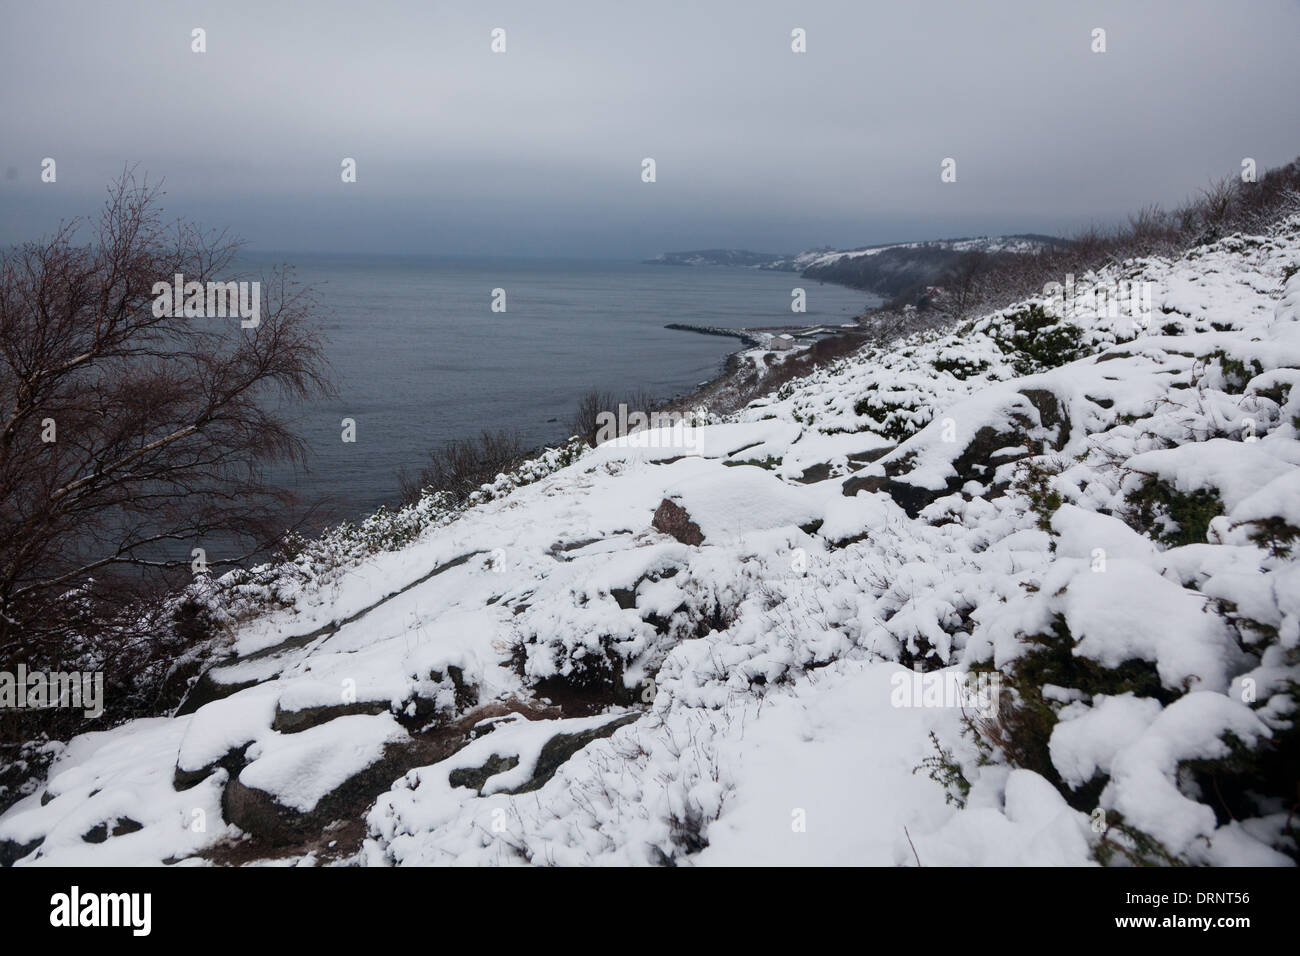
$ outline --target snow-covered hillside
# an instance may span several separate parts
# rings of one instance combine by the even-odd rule
[[[849,250],[818,249],[791,255],[780,255],[736,249],[712,249],[662,253],[644,262],[651,264],[686,266],[727,266],[782,271],[803,272],[808,269],[834,265],[842,260],[873,256],[892,251],[921,250],[931,252],[965,253],[975,251],[989,253],[1034,253],[1063,241],[1049,236],[1020,234],[1001,236],[990,236],[882,244]]]
[[[975,251],[989,253],[1034,253],[1046,248],[1053,240],[1049,237],[1025,235],[992,236],[918,242],[894,243],[844,251],[834,250],[818,250],[803,252],[796,256],[760,265],[757,268],[801,271],[833,265],[842,260],[874,256],[890,250],[939,250],[958,253]]]
[[[1058,321],[1033,302],[852,357],[692,433],[638,432],[424,530],[409,544],[277,592],[279,601],[237,626],[229,659],[203,676],[181,716],[141,720],[72,740],[42,787],[0,817],[0,850],[21,864],[195,864],[265,859],[382,864],[1075,864],[1183,861],[1214,864],[1288,864],[1295,860],[1295,709],[1300,607],[1300,227],[1298,217],[1269,237],[1231,237],[1173,260],[1136,260],[1092,279],[1154,282],[1150,322],[1086,312]]]

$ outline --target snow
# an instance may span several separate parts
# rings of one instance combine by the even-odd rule
[[[668,487],[666,497],[683,506],[700,528],[706,541],[726,540],[749,532],[806,523],[820,514],[818,495],[810,490],[783,482],[770,472],[756,466],[738,465],[725,471],[696,475]]]
[[[1060,721],[1053,729],[1049,746],[1053,764],[1066,782],[1076,788],[1090,781],[1099,770],[1109,775],[1114,755],[1135,741],[1151,724],[1161,711],[1160,703],[1150,698],[1140,698],[1131,693],[1115,696],[1099,695],[1090,705],[1075,704],[1061,711]]]
[[[910,773],[928,751],[927,729],[954,715],[941,709],[891,707],[888,689],[898,666],[879,662],[836,665],[792,695],[780,697],[746,722],[743,741],[726,735],[719,754],[734,769],[727,812],[709,831],[709,846],[696,859],[699,865],[915,865],[904,828],[939,824],[949,815],[941,792],[924,776]],[[864,727],[879,735],[878,746],[860,747]]]
[[[1154,836],[1175,853],[1186,852],[1198,838],[1206,838],[1216,830],[1214,811],[1209,806],[1192,800],[1177,789],[1175,777],[1179,763],[1192,758],[1226,756],[1228,749],[1221,737],[1229,731],[1248,743],[1269,732],[1248,707],[1223,695],[1209,692],[1193,692],[1166,707],[1137,739],[1121,748],[1112,761],[1112,778],[1101,798],[1102,805],[1122,813],[1126,820]],[[1285,858],[1256,846],[1249,860],[1217,860],[1224,865],[1257,865],[1261,862],[1283,863]],[[1229,846],[1230,851],[1242,852],[1241,846]]]
[[[85,734],[72,740],[51,771],[45,792],[50,799],[42,806],[42,795],[34,794],[10,808],[0,820],[0,839],[25,844],[43,836],[36,862],[52,866],[94,865],[99,866],[157,865],[168,859],[182,859],[237,831],[221,822],[221,794],[226,771],[220,771],[193,788],[178,792],[172,786],[172,761],[163,756],[169,752],[174,756],[188,723],[187,719],[149,718],[131,722],[109,731]],[[131,819],[143,827],[93,845],[82,838],[96,826],[107,822],[114,829],[117,821]]]
[[[1115,517],[1094,512],[1069,504],[1065,504],[1052,515],[1052,526],[1058,536],[1056,552],[1060,557],[1085,558],[1092,560],[1099,551],[1108,558],[1123,558],[1150,562],[1157,553],[1157,548],[1151,540],[1139,534]]]
[[[874,529],[880,528],[892,518],[901,518],[900,510],[890,497],[882,493],[869,493],[860,491],[852,498],[839,497],[831,499],[825,506],[824,519],[819,534],[828,541],[839,543],[861,535],[867,535]]]
[[[1255,490],[1248,494],[1236,496],[1236,501],[1229,509],[1229,516],[1237,525],[1278,517],[1290,525],[1300,527],[1300,469],[1292,468],[1283,471],[1270,479],[1250,481]]]
[[[1206,599],[1161,576],[1149,566],[1130,559],[1112,560],[1104,573],[1087,568],[1072,573],[1068,562],[1060,562],[1045,583],[1045,589],[1065,588],[1065,595],[1058,605],[1076,642],[1073,653],[1112,669],[1136,657],[1156,663],[1160,679],[1167,688],[1195,686],[1226,691],[1230,666],[1240,663],[1227,628],[1219,617],[1206,613]]]
[[[1223,761],[1236,745],[1254,752],[1291,727],[1300,627],[1300,560],[1283,539],[1300,521],[1300,276],[1282,277],[1300,257],[1300,219],[1265,237],[1232,237],[1177,257],[1117,263],[1087,281],[1151,281],[1156,312],[1149,329],[1105,314],[1078,314],[1080,358],[1021,375],[1005,329],[1028,303],[865,350],[790,383],[733,415],[677,429],[646,429],[569,459],[555,453],[521,476],[503,476],[461,513],[433,517],[403,546],[263,572],[274,584],[239,592],[248,606],[273,590],[279,601],[236,616],[229,658],[207,675],[218,689],[258,681],[181,717],[145,719],[74,739],[56,760],[44,788],[0,814],[0,840],[28,847],[21,865],[203,864],[215,847],[242,834],[222,816],[228,767],[290,811],[307,812],[397,746],[430,734],[459,735],[450,754],[412,764],[354,811],[367,833],[349,862],[373,864],[665,864],[1094,865],[1134,827],[1184,863],[1250,866],[1291,862],[1280,804],[1225,823],[1192,778],[1199,762]],[[1007,684],[1059,631],[1066,661],[1154,674],[1160,688],[1091,688],[1060,674],[1040,694],[1052,717],[1047,754],[1060,786],[980,739],[962,706],[894,706],[896,674],[959,680],[994,669]],[[1177,492],[1213,491],[1225,508],[1194,543],[1173,548],[1140,520],[1131,497],[1148,477]],[[636,718],[575,751],[542,786],[524,791],[549,740]],[[688,546],[651,527],[663,500],[676,501],[701,528],[704,543]],[[478,791],[449,777],[503,758]],[[84,834],[128,817],[141,827],[92,844]],[[292,731],[276,718],[315,708],[320,722]],[[933,778],[936,759],[967,784],[961,793]],[[178,791],[175,774],[215,768],[195,785]],[[1097,780],[1099,804],[1078,809],[1079,789]],[[287,848],[290,861],[316,863],[314,849]]]
[[[385,745],[406,740],[407,734],[389,714],[375,716],[355,715],[337,717],[328,723],[293,734],[273,734],[259,741],[248,752],[250,761],[239,774],[239,781],[246,786],[272,794],[280,804],[305,812],[314,809],[319,801],[360,771],[378,761],[383,755]]]
[[[1013,770],[990,796],[996,805],[970,808],[952,817],[938,830],[917,839],[918,854],[922,865],[966,866],[1094,866],[1089,854],[1086,818],[1070,808],[1052,786],[1038,775],[1026,770]]]
[[[779,260],[762,268],[780,268],[790,264],[796,271],[835,264],[842,259],[876,255],[890,249],[936,248],[958,252],[981,251],[992,253],[1002,252],[1031,253],[1041,250],[1044,246],[1043,241],[1021,236],[996,236],[922,242],[897,243],[845,251],[813,251],[801,253],[790,260]]]
[[[268,728],[273,720],[279,688],[275,684],[253,687],[208,704],[197,711],[188,721],[178,749],[177,766],[183,771],[199,771],[216,763],[228,753],[256,740]]]
[[[1247,443],[1225,438],[1216,438],[1205,442],[1135,455],[1124,464],[1129,470],[1163,479],[1181,492],[1187,493],[1202,489],[1216,489],[1229,511],[1277,478],[1296,473],[1295,467],[1300,461],[1289,462],[1273,455],[1274,445],[1260,442]]]

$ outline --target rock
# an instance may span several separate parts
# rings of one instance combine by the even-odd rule
[[[808,467],[798,476],[794,480],[802,484],[809,484],[823,481],[831,477],[831,465],[828,463],[819,463]]]
[[[889,476],[850,477],[842,486],[842,494],[847,497],[855,497],[859,491],[865,491],[869,493],[884,492],[890,495],[911,517],[915,517],[925,506],[947,492],[938,492],[897,480]]]
[[[1038,421],[1033,421],[1033,413],[1023,409],[1010,414],[1011,430],[985,425],[977,430],[961,452],[951,463],[955,475],[949,477],[944,488],[934,489],[909,483],[906,476],[913,466],[913,454],[885,461],[883,474],[849,478],[842,486],[842,494],[851,498],[861,491],[888,493],[912,519],[935,500],[957,492],[969,481],[988,483],[997,467],[1031,456],[1035,452],[1026,445],[1027,436],[1038,429],[1055,430],[1055,435],[1047,444],[1058,451],[1068,440],[1071,425],[1068,415],[1054,393],[1045,389],[1026,389],[1020,392],[1038,414]],[[993,493],[1001,493],[1005,488],[995,487]]]
[[[125,817],[115,821],[110,834],[107,821],[98,824],[81,837],[84,842],[97,844],[105,842],[110,835],[116,837],[143,829],[143,825],[129,817]]]
[[[567,716],[588,716],[599,712],[612,705],[629,705],[637,699],[638,690],[624,685],[624,660],[607,646],[602,646],[600,653],[590,653],[573,662],[569,672],[537,680],[532,687],[534,695],[555,705]]]
[[[225,768],[232,778],[236,777],[246,762],[245,755],[249,742],[236,749],[228,752],[217,761],[196,769],[186,769],[177,764],[173,774],[173,788],[179,792],[189,789],[201,782],[219,768]]]
[[[119,820],[111,832],[111,836],[120,836],[143,829],[142,824],[128,817]]]
[[[448,776],[448,784],[454,787],[467,787],[480,792],[491,777],[511,769],[519,764],[518,755],[501,756],[493,754],[478,768],[459,768],[451,771]]]
[[[610,736],[620,727],[636,721],[642,715],[635,712],[621,715],[588,730],[576,733],[559,733],[549,739],[540,750],[532,775],[526,782],[512,789],[499,791],[510,794],[521,794],[538,790],[548,782],[565,762],[592,741]],[[520,756],[492,754],[481,766],[474,768],[458,768],[448,773],[448,783],[455,787],[469,787],[481,793],[490,778],[518,766]]]
[[[341,716],[360,715],[376,715],[388,712],[390,708],[388,701],[373,700],[310,707],[294,710],[284,710],[277,704],[274,720],[271,726],[274,731],[285,733],[296,733],[315,727]]]
[[[291,637],[271,646],[243,656],[231,656],[210,667],[200,675],[177,709],[175,717],[193,713],[206,704],[230,696],[239,691],[273,679],[279,675],[282,668],[295,658],[294,652],[304,648],[319,640],[330,638],[343,627],[358,620],[383,605],[416,587],[447,571],[465,564],[475,557],[486,552],[476,550],[462,554],[436,567],[421,577],[385,595],[378,600],[344,618],[319,627],[308,633]],[[227,681],[221,679],[222,674],[253,661],[263,661],[273,659],[265,674],[249,680]],[[279,665],[275,662],[282,657],[285,665]]]
[[[381,758],[352,776],[342,784],[320,799],[311,811],[303,812],[279,803],[271,793],[243,784],[237,776],[232,776],[223,793],[222,809],[224,818],[249,834],[273,844],[292,843],[319,832],[335,820],[360,817],[379,794],[386,790],[411,767],[430,763],[436,756],[433,747],[426,742],[414,739],[386,746]]]
[[[849,454],[847,457],[850,462],[860,465],[870,464],[891,453],[896,449],[897,445],[886,445],[881,447],[863,452]]]
[[[1052,449],[1059,451],[1068,441],[1071,428],[1071,423],[1068,413],[1054,393],[1046,389],[1024,389],[1019,393],[1026,397],[1039,413],[1041,426],[1046,429],[1057,429],[1056,438],[1050,442]]]
[[[868,476],[864,477],[851,477],[842,484],[842,494],[846,497],[855,497],[860,490],[870,493],[885,491],[890,480],[885,476]]]
[[[1031,452],[1026,446],[1022,452],[999,454],[1003,449],[1024,447],[1024,431],[1002,431],[991,426],[983,426],[977,431],[962,453],[951,464],[957,475],[949,478],[947,490],[937,493],[935,498],[957,490],[968,481],[973,480],[983,482],[987,481],[994,466],[993,460],[996,455],[998,466],[1030,456]],[[1026,431],[1030,423],[1023,420],[1023,425]]]
[[[10,840],[0,840],[0,867],[11,867],[19,860],[25,858],[40,846],[44,838],[39,837],[25,844]]]
[[[192,714],[206,704],[231,696],[239,691],[256,685],[261,682],[255,679],[228,683],[218,680],[214,674],[221,672],[221,664],[208,669],[199,676],[177,710],[175,716],[182,716]]]
[[[416,693],[399,702],[395,707],[388,698],[361,700],[304,706],[284,706],[282,701],[277,703],[271,729],[286,734],[298,733],[321,725],[340,717],[359,715],[372,716],[393,712],[395,718],[410,730],[420,729],[436,718],[442,723],[477,705],[479,694],[478,686],[466,680],[462,668],[452,665],[444,672],[436,670],[430,672],[428,678],[434,687],[432,693]],[[453,692],[454,704],[449,708],[444,704],[440,711],[439,699],[448,688]]]
[[[661,532],[667,534],[686,545],[697,546],[703,543],[704,537],[699,526],[691,518],[684,508],[665,497],[656,511],[652,521],[652,527]]]
[[[545,785],[568,759],[592,741],[610,736],[620,727],[632,723],[640,717],[640,713],[628,713],[588,731],[572,734],[559,734],[549,740],[543,747],[539,755],[532,779],[511,792],[518,794],[534,791]]]
[[[97,844],[105,842],[108,837],[107,823],[101,822],[82,835],[81,840],[88,843]]]
[[[620,609],[625,610],[631,610],[636,608],[636,594],[635,587],[628,588],[612,588],[610,591],[611,596],[616,602]]]
[[[849,473],[855,472],[893,452],[897,446],[892,445],[885,446],[863,452],[853,453],[846,456]],[[794,480],[803,484],[815,483],[833,477],[830,463],[820,463],[809,466]],[[845,492],[849,497],[857,492]]]

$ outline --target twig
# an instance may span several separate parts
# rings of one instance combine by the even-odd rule
[[[922,865],[916,850],[906,826],[903,826],[904,832],[912,851],[917,864],[918,868],[922,868]]]

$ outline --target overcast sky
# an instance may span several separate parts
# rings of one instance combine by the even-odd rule
[[[167,212],[229,228],[263,250],[641,258],[662,251],[731,246],[770,252],[1004,232],[1067,232],[1089,222],[1113,222],[1150,201],[1170,206],[1253,157],[1263,169],[1300,155],[1300,0],[1057,2],[1007,0],[792,2],[430,2],[0,2],[0,170],[0,242],[35,238],[62,218],[95,210],[108,180],[128,162],[167,182]],[[357,159],[357,183],[339,181],[343,157]],[[940,183],[940,162],[957,160],[957,183]],[[57,183],[39,181],[44,157],[57,160]],[[194,27],[206,29],[207,53],[190,52]],[[806,30],[807,53],[791,52],[792,29]],[[644,157],[656,159],[657,182],[640,181]],[[1092,53],[1092,30],[1105,28],[1107,52]],[[506,30],[506,53],[489,49],[495,27]]]

